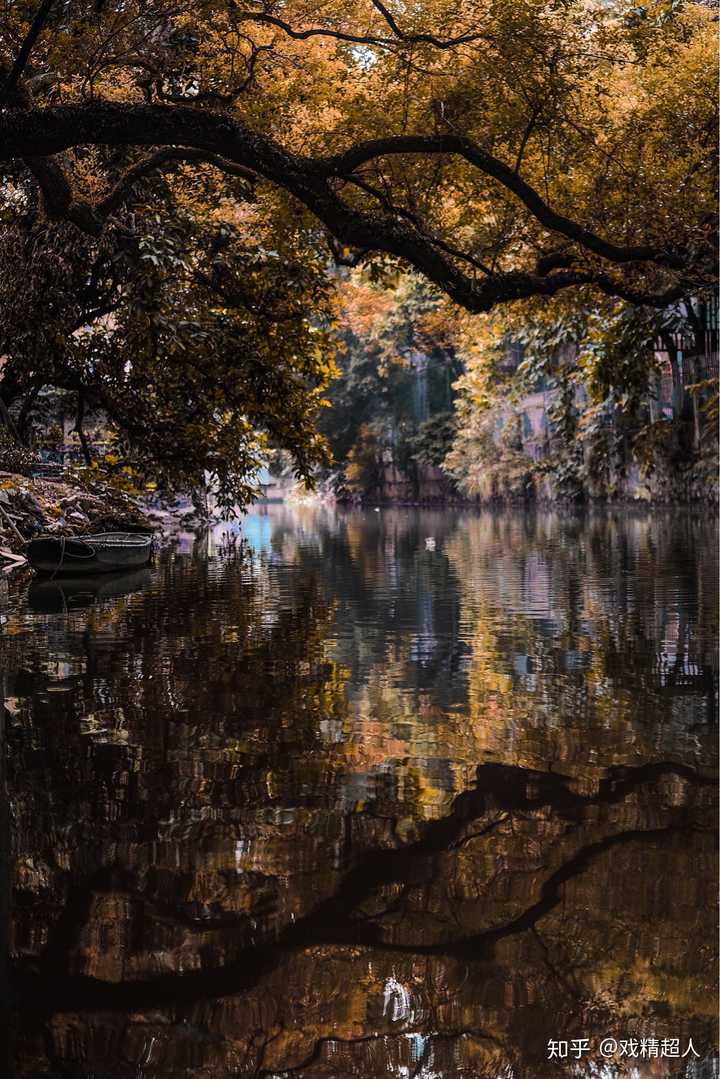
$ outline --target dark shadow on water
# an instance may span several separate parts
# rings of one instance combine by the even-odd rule
[[[94,604],[106,602],[148,588],[152,580],[150,569],[142,568],[127,572],[95,575],[88,574],[76,576],[65,575],[54,578],[38,577],[33,580],[28,592],[28,605],[30,610],[36,613],[50,614],[90,607]]]

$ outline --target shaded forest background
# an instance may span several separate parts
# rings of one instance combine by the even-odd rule
[[[394,289],[378,288],[351,275],[339,284],[343,305],[340,377],[329,386],[330,409],[321,416],[321,428],[327,435],[338,466],[329,483],[341,498],[389,501],[500,500],[506,501],[634,498],[638,500],[683,501],[716,498],[717,364],[717,306],[698,302],[661,312],[618,304],[558,316],[553,310],[540,317],[519,310],[481,321],[452,314],[444,302],[417,278],[402,277]]]

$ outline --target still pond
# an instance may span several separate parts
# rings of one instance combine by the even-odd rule
[[[183,536],[149,568],[122,578],[12,585],[1,611],[9,802],[2,893],[9,910],[13,1065],[18,1079],[58,1076],[76,1079],[345,1079],[543,1079],[547,1076],[714,1076],[716,1062],[716,860],[717,524],[704,513],[487,513],[401,509],[342,512],[316,506],[264,507],[208,536]]]

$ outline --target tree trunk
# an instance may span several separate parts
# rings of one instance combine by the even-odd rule
[[[78,395],[78,404],[75,428],[79,438],[85,461],[88,466],[92,463],[92,457],[83,426],[85,403],[85,399],[84,395],[81,391]]]
[[[15,424],[2,397],[0,397],[0,421],[12,436],[15,443],[19,445],[20,441],[17,429]]]
[[[27,428],[28,422],[32,408],[42,387],[41,385],[35,385],[25,398],[21,407],[18,417],[18,423],[17,425],[19,437],[23,444],[27,446]]]

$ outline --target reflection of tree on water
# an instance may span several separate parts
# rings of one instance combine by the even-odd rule
[[[712,796],[692,734],[693,754],[653,673],[658,644],[646,606],[615,622],[588,593],[599,576],[574,574],[572,614],[563,614],[563,557],[549,564],[559,636],[535,619],[507,613],[514,597],[503,594],[505,618],[477,618],[494,604],[490,574],[476,575],[489,544],[466,526],[443,538],[466,591],[462,608],[447,568],[439,568],[437,633],[445,649],[462,633],[473,656],[467,674],[437,667],[438,680],[404,694],[416,614],[398,617],[375,599],[376,619],[391,623],[379,632],[372,620],[374,588],[386,596],[381,558],[358,537],[354,555],[324,548],[324,585],[311,547],[304,546],[292,571],[285,556],[268,576],[262,567],[170,561],[160,586],[93,625],[91,652],[83,614],[54,651],[63,667],[44,667],[41,620],[33,637],[5,642],[16,651],[11,692],[20,700],[11,735],[18,846],[15,943],[28,1046],[74,1076],[276,1075],[460,1075],[497,1074],[506,1064],[539,1078],[548,1037],[688,1035],[706,1049],[712,1037],[712,963],[693,941],[711,940],[712,907],[702,888],[712,880],[714,847],[707,830]],[[510,752],[552,761],[561,744],[571,765],[586,747],[600,747],[603,723],[616,763],[588,759],[572,783],[546,766],[499,759],[476,767],[484,748],[511,732]],[[658,756],[671,734],[655,744],[631,707],[613,705],[612,696],[654,686],[674,734],[673,753]],[[335,645],[342,604],[363,612],[373,646],[356,657],[345,629]],[[414,594],[421,534],[398,536],[396,577]],[[470,678],[471,710],[457,715],[436,703],[457,698]],[[537,696],[511,662],[521,647],[531,660]],[[553,701],[567,725],[543,728],[534,717],[549,714]],[[590,703],[570,722],[563,692]],[[381,634],[391,642],[390,677],[382,680]],[[639,728],[624,760],[617,759],[621,733]],[[450,586],[459,616],[454,627],[442,590]],[[426,802],[433,783],[442,783],[447,801]],[[700,616],[692,622],[692,648],[702,648]],[[475,545],[461,564],[457,548],[472,535]]]
[[[703,536],[702,521],[644,518],[624,523],[609,515],[590,519],[581,534],[553,514],[538,518],[534,535],[528,535],[528,522],[519,518],[483,515],[459,530],[447,551],[454,567],[471,567],[463,576],[464,615],[471,628],[472,658],[469,668],[469,707],[474,724],[485,731],[485,748],[519,762],[540,766],[559,759],[565,768],[577,765],[586,771],[593,760],[609,763],[668,755],[691,761],[703,760],[695,731],[707,721],[715,698],[714,642],[718,628],[712,601],[718,590],[712,560],[705,566],[689,556]],[[665,674],[676,626],[685,645],[670,678]],[[711,521],[705,532],[709,552],[715,531]],[[488,712],[498,717],[498,722],[487,724]]]
[[[461,704],[463,687],[453,675],[457,673],[454,658],[457,642],[459,582],[442,551],[443,542],[457,529],[459,515],[446,511],[423,511],[420,528],[417,510],[387,510],[381,514],[349,513],[339,518],[315,519],[314,542],[297,543],[297,530],[294,514],[277,514],[276,543],[286,558],[293,557],[305,571],[316,573],[321,587],[328,593],[342,598],[343,603],[336,616],[336,652],[348,671],[350,682],[362,683],[374,665],[388,663],[388,643],[402,637],[405,646],[402,672],[391,672],[407,688],[432,689],[437,704]],[[423,541],[428,535],[436,539],[438,552],[428,552]]]
[[[283,1034],[282,1011],[295,1012],[308,994],[313,998],[322,952],[328,948],[372,949],[375,979],[391,959],[418,992],[414,963],[399,968],[402,957],[446,957],[451,961],[481,963],[488,981],[502,984],[512,969],[517,948],[499,954],[499,944],[531,932],[537,952],[529,968],[527,953],[520,952],[530,991],[538,977],[548,998],[539,1018],[553,1024],[552,1009],[567,1000],[581,1001],[596,974],[597,952],[623,972],[623,951],[607,956],[605,937],[582,941],[566,937],[563,917],[560,938],[549,915],[562,904],[565,887],[589,874],[603,857],[627,848],[631,855],[614,864],[624,872],[631,872],[639,843],[656,847],[666,865],[688,869],[684,836],[694,829],[702,830],[703,800],[693,792],[714,786],[683,767],[664,764],[610,774],[593,797],[578,795],[560,777],[490,764],[479,768],[477,789],[458,797],[449,818],[427,824],[417,841],[386,850],[362,850],[335,892],[300,919],[291,921],[279,935],[240,950],[226,949],[220,966],[154,977],[146,971],[143,981],[102,982],[80,976],[58,977],[55,966],[61,957],[48,945],[39,976],[26,975],[19,980],[26,1007],[44,1013],[145,1012],[159,1007],[195,1011],[207,998],[262,991],[289,960],[294,976],[284,991],[276,984],[277,1038]],[[463,910],[462,890],[473,880],[467,868],[481,871],[467,850],[492,833],[501,834],[500,847],[505,857],[514,846],[517,863],[506,868],[505,877],[528,874],[527,853],[513,835],[512,822],[536,813],[545,833],[553,817],[571,827],[565,833],[553,827],[556,851],[549,856],[575,848],[552,872],[535,873],[527,895],[535,900],[501,923],[472,932],[477,913],[487,918],[487,908]],[[623,828],[578,846],[587,809],[622,805],[626,817],[629,799],[665,779],[674,779],[684,786],[683,806],[668,807],[663,828]],[[129,880],[115,881],[111,875],[88,881],[85,902],[72,896],[63,915],[77,918],[76,935],[91,912],[91,895],[134,896],[153,917],[153,900]],[[445,989],[442,981],[434,988],[426,986],[419,1015],[434,1030]],[[508,1031],[496,1026],[488,1032],[471,1027],[454,1035],[507,1046]],[[687,1028],[682,1014],[674,1016],[675,1029],[691,1029],[708,1044],[710,1015]],[[415,1009],[387,1009],[388,1030],[402,1016],[412,1023]],[[634,993],[641,998],[651,984],[647,974],[638,976]],[[439,916],[453,935],[435,941]],[[408,1003],[411,991],[393,975],[393,983]],[[616,915],[604,896],[600,920]],[[606,1032],[616,1030],[617,1018],[605,1014]],[[471,992],[464,1005],[487,1005],[483,993],[476,1002]],[[451,919],[447,913],[448,898],[458,906]],[[457,886],[438,890],[438,878]],[[495,872],[490,884],[505,891]],[[625,930],[613,943],[624,948]],[[708,842],[705,857],[712,858],[713,844]],[[536,933],[542,919],[543,938]],[[592,961],[587,971],[588,944]],[[635,810],[643,815],[642,799]]]

